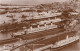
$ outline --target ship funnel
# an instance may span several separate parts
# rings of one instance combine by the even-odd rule
[[[66,39],[68,39],[69,38],[67,34]]]
[[[51,21],[51,26],[53,26],[53,23]]]
[[[38,30],[40,27],[38,23],[38,25]]]
[[[30,29],[32,30],[33,29],[31,25]]]
[[[44,23],[45,27],[47,27],[46,22],[45,25]]]

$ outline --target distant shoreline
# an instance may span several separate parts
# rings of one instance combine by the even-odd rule
[[[34,5],[18,5],[6,4],[0,4],[0,6],[36,6]]]

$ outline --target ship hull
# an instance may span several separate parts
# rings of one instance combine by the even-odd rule
[[[54,51],[56,51],[66,47],[74,44],[79,42],[79,39],[78,39],[74,41],[65,45],[54,48],[51,49]]]

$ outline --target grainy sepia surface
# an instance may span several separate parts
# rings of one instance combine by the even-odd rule
[[[78,40],[80,40],[79,36],[80,38],[80,0],[0,0],[0,51],[80,51],[80,41]]]

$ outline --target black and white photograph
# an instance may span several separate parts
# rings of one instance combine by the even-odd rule
[[[0,0],[0,51],[80,51],[80,0]]]

